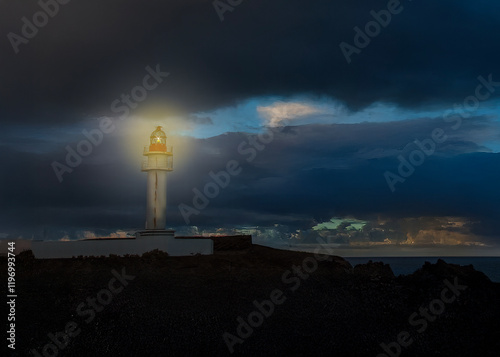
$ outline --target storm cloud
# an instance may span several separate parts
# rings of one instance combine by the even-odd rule
[[[456,131],[443,118],[446,111],[475,93],[479,75],[500,82],[499,20],[500,4],[494,1],[400,1],[401,11],[348,62],[340,47],[341,42],[355,45],[356,27],[363,31],[375,14],[388,8],[389,1],[244,1],[221,19],[210,0],[140,1],[71,1],[58,5],[57,13],[24,42],[13,45],[11,33],[24,37],[23,28],[49,1],[0,1],[0,86],[1,210],[0,224],[2,236],[61,238],[84,236],[90,231],[114,232],[142,227],[145,208],[145,177],[140,171],[140,150],[132,161],[125,148],[135,132],[126,126],[142,116],[150,131],[161,121],[148,108],[160,108],[182,122],[169,137],[176,143],[175,171],[168,176],[168,225],[193,232],[250,227],[274,227],[276,236],[312,241],[319,233],[312,228],[337,216],[369,222],[359,233],[336,230],[322,234],[333,242],[353,242],[416,241],[424,243],[481,241],[489,244],[497,239],[500,191],[496,188],[500,177],[498,93],[492,90],[490,99],[480,102],[481,111],[470,111]],[[55,161],[65,164],[66,146],[76,148],[84,130],[96,129],[103,118],[113,120],[117,128],[59,183],[52,166]],[[193,205],[193,189],[202,190],[211,181],[210,172],[223,171],[230,160],[236,160],[242,170],[202,211],[191,215],[189,228],[179,210],[179,204]],[[110,104],[143,83],[147,65],[171,73],[161,85],[149,92],[143,106],[130,107],[130,117],[120,123]],[[429,139],[436,128],[442,128],[447,138],[392,192],[384,173],[398,174],[399,155],[407,159],[416,148],[415,140]],[[239,148],[269,126],[284,126],[252,159]],[[342,113],[356,114],[378,105],[385,109],[376,121],[337,122]],[[245,116],[221,118],[218,111],[237,108],[248,101],[256,101],[256,109],[242,113],[256,119],[250,122]],[[335,103],[337,109],[326,114],[313,103]],[[223,119],[238,129],[221,134]],[[463,222],[458,228],[445,222]],[[195,127],[204,135],[191,135]]]
[[[210,0],[154,2],[124,1],[72,1],[60,7],[59,11],[28,43],[20,45],[17,55],[6,35],[12,32],[21,35],[23,17],[30,19],[40,8],[36,1],[20,3],[12,0],[0,3],[0,32],[5,35],[0,44],[2,81],[0,90],[3,100],[1,111],[3,121],[58,122],[76,121],[75,115],[109,114],[110,103],[139,80],[145,67],[158,63],[172,74],[168,84],[154,93],[155,99],[168,103],[186,112],[195,112],[233,104],[252,96],[273,95],[288,96],[300,93],[331,96],[356,109],[378,102],[389,102],[410,108],[432,103],[450,103],[469,95],[479,74],[499,73],[499,55],[494,45],[500,40],[497,24],[500,16],[499,5],[493,1],[470,2],[462,1],[401,1],[403,9],[359,55],[354,55],[351,65],[347,63],[339,46],[340,42],[354,43],[355,27],[363,28],[372,18],[371,12],[387,9],[387,1],[318,1],[311,3],[300,1],[245,1],[231,12],[227,12],[222,23]]]

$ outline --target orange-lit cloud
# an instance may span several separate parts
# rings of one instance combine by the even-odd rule
[[[261,106],[257,107],[257,111],[262,117],[266,119],[267,125],[272,127],[279,126],[282,121],[287,120],[291,120],[299,118],[308,115],[319,114],[323,111],[311,105],[301,103],[293,102],[289,103],[281,102],[276,102],[271,105],[266,107]]]

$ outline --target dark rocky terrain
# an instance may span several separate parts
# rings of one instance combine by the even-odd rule
[[[43,356],[43,347],[51,342],[48,333],[60,338],[57,356],[222,356],[230,354],[222,335],[227,332],[237,337],[238,317],[248,321],[249,314],[258,310],[253,303],[278,297],[271,292],[278,289],[284,292],[271,314],[247,336],[234,345],[234,355],[257,356],[385,356],[390,356],[379,344],[395,342],[402,331],[408,331],[412,343],[398,351],[392,344],[393,356],[500,356],[500,284],[493,283],[482,273],[469,266],[456,266],[440,261],[436,264],[426,264],[412,275],[395,277],[388,265],[373,263],[353,267],[340,257],[332,257],[332,261],[319,261],[310,253],[283,251],[255,245],[240,251],[221,251],[212,256],[170,257],[160,252],[152,252],[139,257],[81,258],[54,260],[36,260],[28,250],[17,257],[17,348],[13,356],[31,356],[30,350],[35,349]],[[445,280],[468,287],[452,302],[433,305],[434,312],[444,306],[434,321],[428,321],[425,331],[417,332],[425,324],[410,325],[409,317],[436,299],[442,299],[442,291],[446,286]],[[109,294],[110,288],[118,290],[121,285],[118,280],[110,281],[114,276],[112,270],[122,273],[131,276],[121,291]],[[87,298],[100,298],[108,305],[98,303],[91,314]],[[57,332],[64,330],[67,325],[73,336],[66,341]],[[293,266],[304,265],[310,272],[293,273]],[[6,281],[6,258],[2,258],[2,281]],[[451,300],[454,295],[449,288],[443,298]],[[49,347],[45,355],[56,355]]]

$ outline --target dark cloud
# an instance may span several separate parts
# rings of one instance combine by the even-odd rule
[[[390,101],[402,106],[417,107],[426,103],[452,103],[474,93],[477,75],[499,74],[499,53],[495,45],[500,39],[497,27],[500,14],[499,5],[493,1],[482,1],[472,4],[465,1],[401,1],[404,10],[393,18],[390,24],[348,65],[338,46],[341,41],[353,44],[354,26],[362,27],[372,19],[369,11],[386,9],[388,1],[328,1],[306,2],[297,0],[263,1],[245,1],[231,12],[225,13],[225,20],[221,23],[210,0],[140,1],[72,1],[60,7],[59,13],[15,54],[6,35],[11,32],[20,33],[23,15],[29,18],[40,9],[36,1],[22,2],[11,0],[0,3],[0,31],[4,36],[0,44],[0,93],[3,99],[0,114],[2,121],[49,122],[71,122],[82,116],[109,113],[112,101],[142,81],[145,66],[158,64],[172,74],[162,86],[149,95],[148,100],[166,103],[189,113],[235,103],[249,97],[269,94],[286,96],[302,93],[331,96],[342,100],[352,108],[359,108],[377,101]]]
[[[398,183],[396,192],[392,193],[384,177],[386,171],[397,173],[399,161],[395,158],[400,154],[406,156],[417,147],[410,144],[416,139],[424,140],[434,128],[444,122],[438,119],[425,119],[403,122],[332,125],[310,125],[285,128],[274,133],[274,139],[251,160],[252,155],[238,153],[238,146],[256,136],[240,133],[233,133],[206,139],[184,138],[194,154],[170,174],[168,184],[168,221],[171,226],[185,226],[178,204],[192,205],[194,187],[201,191],[212,179],[208,173],[224,171],[229,160],[237,160],[242,170],[199,215],[191,215],[191,224],[206,227],[227,227],[247,225],[271,226],[281,224],[297,229],[309,229],[317,222],[327,221],[332,217],[352,216],[361,219],[372,220],[378,217],[388,217],[395,220],[407,217],[468,217],[471,221],[470,229],[474,234],[492,235],[495,227],[493,221],[500,215],[498,183],[500,179],[500,154],[485,152],[484,147],[471,143],[471,137],[478,137],[478,126],[486,132],[497,124],[484,117],[476,117],[465,123],[452,140],[436,148],[436,153],[428,158],[404,183]],[[111,230],[143,227],[145,205],[145,177],[138,167],[131,166],[117,137],[109,137],[90,157],[59,183],[50,164],[55,160],[64,160],[65,152],[33,153],[5,149],[0,161],[2,167],[16,167],[14,172],[4,171],[0,178],[0,186],[10,188],[2,191],[1,226],[6,230],[22,229],[39,233],[42,227],[67,227],[76,231],[91,227]]]
[[[112,114],[110,103],[142,82],[148,65],[171,73],[157,89],[148,93],[147,103],[184,117],[191,124],[213,125],[213,118],[193,113],[221,108],[255,96],[291,97],[307,93],[311,99],[329,97],[343,101],[349,109],[357,110],[376,102],[388,102],[417,111],[452,106],[475,92],[479,74],[500,81],[499,30],[500,5],[493,1],[402,1],[404,10],[348,64],[339,47],[340,42],[353,43],[354,26],[362,27],[373,18],[369,11],[386,9],[387,1],[336,1],[262,0],[244,1],[220,21],[210,0],[134,1],[72,1],[59,7],[59,13],[15,54],[7,36],[11,31],[21,35],[22,17],[30,18],[40,9],[37,1],[6,1],[0,2],[0,97],[1,199],[0,233],[60,237],[68,234],[74,238],[87,229],[108,231],[143,227],[145,204],[145,176],[127,158],[117,136],[111,136],[59,184],[51,166],[52,161],[65,159],[64,145],[75,145],[81,138],[81,128],[91,128],[96,117]],[[194,188],[202,189],[211,180],[208,173],[223,170],[229,160],[238,160],[243,170],[199,215],[191,217],[193,224],[210,228],[244,225],[277,227],[274,232],[282,237],[291,231],[300,230],[312,240],[318,235],[309,228],[332,217],[355,217],[370,222],[366,231],[356,238],[379,242],[388,237],[382,230],[378,219],[389,219],[395,242],[404,240],[408,232],[423,242],[441,234],[442,239],[451,239],[440,227],[442,221],[433,217],[464,217],[466,224],[461,231],[495,240],[499,213],[500,154],[489,152],[488,142],[498,141],[498,124],[487,116],[466,119],[459,130],[454,131],[438,117],[384,123],[291,126],[276,134],[274,140],[249,163],[247,154],[238,153],[238,146],[252,137],[244,133],[232,133],[207,139],[183,138],[195,155],[169,175],[169,223],[175,227],[185,225],[177,206],[182,203],[191,204]],[[398,171],[398,155],[408,156],[416,148],[413,141],[427,139],[435,127],[442,127],[450,137],[392,194],[383,173]],[[345,226],[335,239],[345,243]],[[415,230],[418,225],[428,227],[420,236]],[[147,104],[138,114],[145,114],[151,108]],[[456,233],[451,226],[444,231]]]

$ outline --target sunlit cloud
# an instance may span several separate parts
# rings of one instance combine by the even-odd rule
[[[113,231],[115,232],[105,233],[97,233],[94,231],[86,230],[88,231],[81,231],[76,233],[76,238],[79,239],[88,239],[111,238],[126,238],[131,237],[132,233],[131,231],[119,230]],[[59,240],[61,241],[67,241],[71,240],[69,236],[67,235],[66,235]]]
[[[317,224],[307,230],[297,230],[288,234],[295,244],[314,244],[320,236],[327,244],[337,244],[341,247],[347,247],[402,246],[474,246],[483,247],[488,246],[481,237],[471,232],[470,227],[473,222],[465,217],[411,217],[396,219],[378,218],[371,220],[363,220],[350,217],[333,217],[330,221]]]
[[[267,120],[267,125],[273,127],[279,126],[285,120],[289,121],[297,119],[306,116],[316,114],[321,114],[322,110],[318,108],[311,105],[302,103],[294,102],[276,102],[271,105],[266,107],[262,106],[257,107],[257,110],[260,115]]]
[[[478,240],[479,238],[471,234],[463,232],[459,232],[447,230],[426,229],[418,230],[418,233],[414,235],[410,233],[407,234],[407,240],[400,243],[403,244],[421,244],[444,245],[473,245],[484,246],[486,245]]]
[[[117,230],[117,231],[110,234],[109,237],[110,238],[127,238],[129,232],[121,230]]]
[[[79,238],[87,239],[91,239],[96,238],[96,236],[94,232],[90,231],[85,231],[80,233],[80,237]]]

